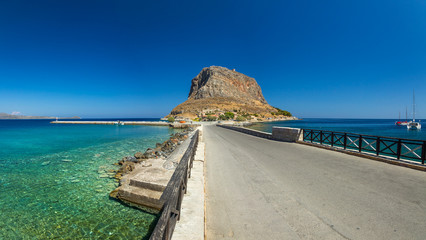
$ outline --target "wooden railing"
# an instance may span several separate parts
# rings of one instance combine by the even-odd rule
[[[161,214],[155,227],[150,237],[151,240],[167,240],[171,239],[176,223],[180,218],[181,205],[183,197],[187,190],[187,182],[191,175],[191,169],[192,167],[196,149],[198,144],[198,137],[199,133],[198,129],[193,136],[187,149],[175,170],[175,171],[167,185],[160,199],[163,203]]]
[[[346,150],[351,150],[363,153],[374,154],[378,156],[391,157],[398,159],[411,160],[425,164],[426,154],[426,141],[422,140],[404,139],[388,137],[376,136],[341,132],[307,129],[303,129],[303,141],[325,145],[332,147],[342,148]]]

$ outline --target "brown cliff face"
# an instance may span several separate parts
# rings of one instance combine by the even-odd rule
[[[205,112],[215,112],[238,111],[254,114],[263,114],[277,111],[267,103],[263,95],[260,87],[254,79],[243,74],[223,67],[215,66],[211,66],[202,70],[192,81],[188,100],[174,108],[170,114],[173,116],[196,117]]]
[[[261,89],[255,80],[245,75],[223,67],[214,66],[205,68],[193,79],[188,99],[198,99],[220,97],[232,97],[242,101],[247,100],[256,100],[262,103],[267,104],[267,103],[262,94]]]

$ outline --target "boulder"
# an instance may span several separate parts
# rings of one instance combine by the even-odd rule
[[[135,158],[138,159],[143,159],[144,158],[144,154],[140,152],[136,152],[134,155]]]

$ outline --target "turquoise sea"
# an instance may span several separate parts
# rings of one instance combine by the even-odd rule
[[[423,129],[419,130],[407,130],[406,126],[396,126],[394,122],[398,119],[344,119],[308,118],[301,120],[287,121],[273,122],[257,123],[248,127],[250,128],[267,132],[272,132],[272,127],[275,126],[299,128],[345,132],[351,133],[366,134],[370,135],[391,137],[411,139],[415,139],[426,140],[426,121],[420,120],[424,122]]]
[[[139,239],[148,237],[150,229],[156,220],[156,215],[126,206],[109,198],[109,193],[119,185],[112,177],[112,170],[119,169],[114,164],[123,157],[153,146],[158,142],[164,142],[175,131],[166,127],[144,126],[86,125],[73,125],[49,124],[50,120],[0,120],[0,239]],[[148,120],[146,119],[131,119],[135,120]]]

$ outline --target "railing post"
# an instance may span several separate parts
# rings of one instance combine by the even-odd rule
[[[401,156],[401,139],[398,140],[397,149],[397,159],[399,160]]]
[[[359,138],[359,152],[363,151],[362,150],[362,135],[360,135]]]
[[[178,220],[177,218],[178,222],[180,219],[180,215],[181,205],[183,197],[184,192],[183,194],[184,183],[183,184],[183,181],[179,187],[179,192],[177,202],[176,209],[178,212]]]
[[[190,157],[189,161],[188,174],[188,178],[191,178],[191,170],[193,166],[193,164],[194,154],[191,154]],[[193,148],[193,153],[195,153],[194,149]]]
[[[331,132],[331,147],[335,146],[334,145],[334,132]]]
[[[186,185],[187,187],[188,177],[188,172],[190,172],[190,169],[188,168],[186,168],[184,179],[183,190],[184,190],[184,194],[188,193],[187,192],[187,188]]]
[[[321,129],[320,134],[320,143],[322,146],[323,138],[323,133]]]
[[[421,161],[422,159],[422,164],[425,164],[426,156],[426,141],[423,141],[422,148],[422,157]]]
[[[380,137],[377,137],[376,144],[376,155],[379,156],[380,150]]]
[[[347,133],[344,133],[344,148],[346,151],[347,145]]]
[[[313,141],[313,130],[310,130],[310,138],[312,144]]]
[[[167,223],[165,229],[164,236],[163,234],[163,239],[168,240],[170,239],[170,216],[168,216]]]
[[[304,143],[305,139],[305,130],[303,129],[301,129],[302,133],[302,140]]]

